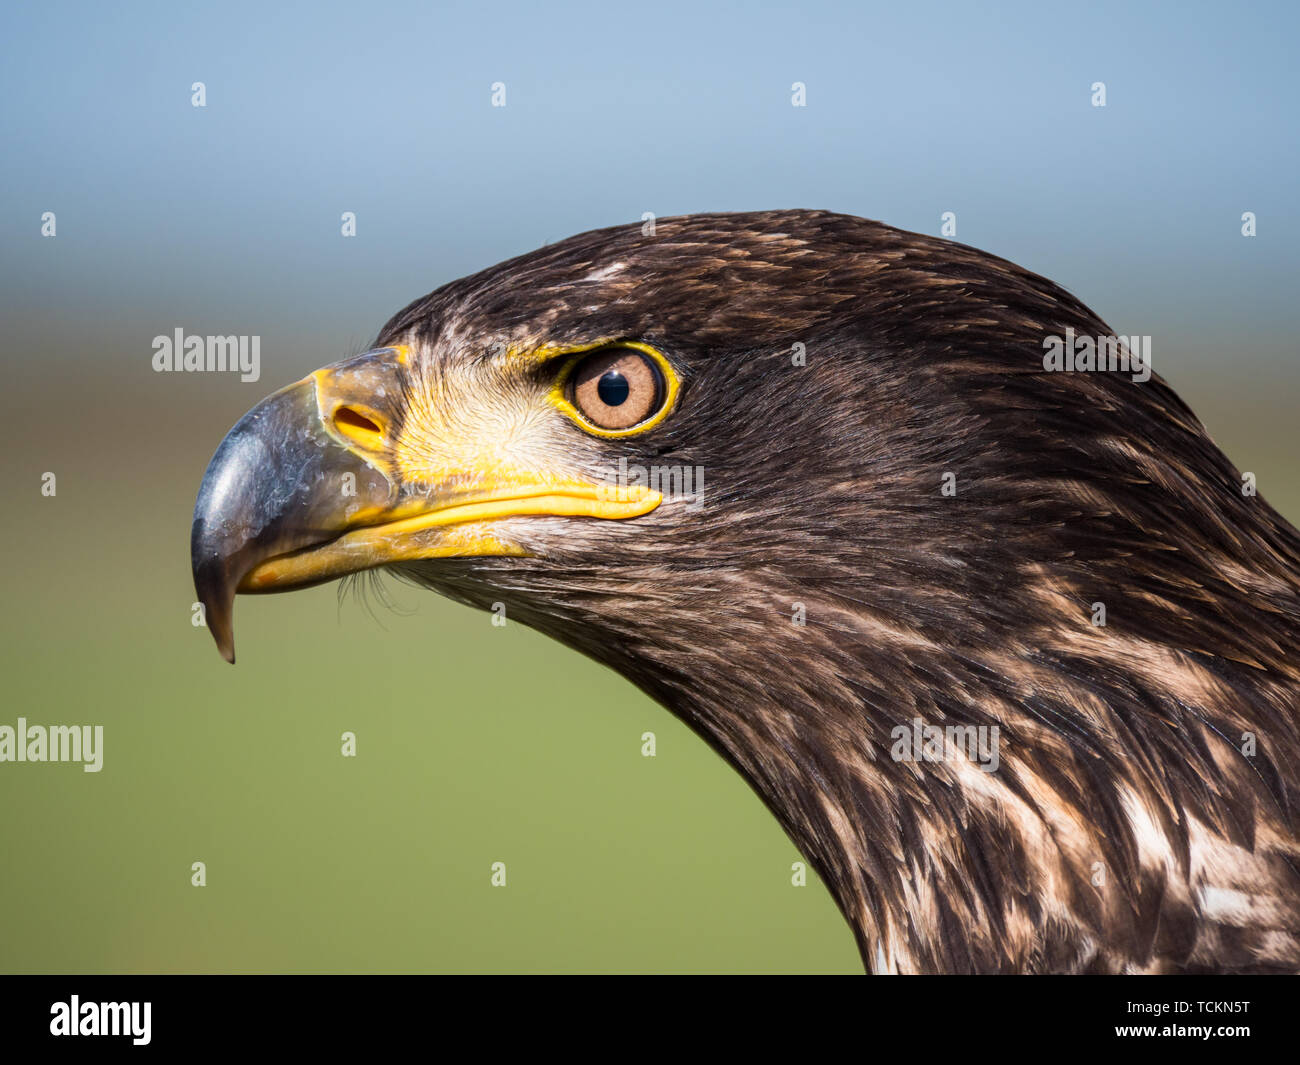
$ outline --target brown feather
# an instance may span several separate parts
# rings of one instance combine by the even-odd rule
[[[629,226],[584,234],[446,286],[395,316],[378,341],[413,343],[423,354],[411,374],[429,379],[499,343],[515,350],[612,338],[639,339],[663,349],[685,379],[677,411],[645,436],[609,442],[610,461],[703,465],[712,491],[698,513],[668,504],[642,519],[553,541],[538,523],[535,558],[408,564],[403,572],[475,606],[504,600],[515,617],[616,668],[683,717],[751,783],[828,883],[873,971],[1264,971],[1300,969],[1300,850],[1294,801],[1300,764],[1300,535],[1259,497],[1242,496],[1240,475],[1166,383],[1115,373],[1045,373],[1045,336],[1112,332],[1070,293],[1022,268],[965,246],[827,212],[787,211],[661,219],[652,238]],[[989,774],[963,758],[917,763],[891,759],[891,729],[918,717],[931,724],[1000,727],[1000,768]],[[943,472],[957,474],[957,495],[940,495]],[[1107,625],[1091,624],[1091,603],[1106,603]],[[807,366],[791,365],[793,343],[806,345]],[[806,605],[807,626],[791,624],[792,604]]]

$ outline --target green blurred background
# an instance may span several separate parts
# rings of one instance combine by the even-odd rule
[[[52,360],[20,386],[28,405],[21,435],[38,464],[6,480],[6,601],[1,642],[5,697],[0,724],[104,724],[104,765],[98,774],[74,764],[0,764],[4,874],[0,882],[0,971],[437,971],[853,970],[853,942],[821,884],[793,889],[789,865],[800,857],[746,785],[681,724],[614,674],[518,625],[491,626],[490,616],[388,581],[397,613],[338,596],[336,584],[292,595],[241,598],[237,606],[238,666],[221,662],[206,629],[192,627],[187,545],[194,491],[220,427],[238,417],[248,393],[204,379],[145,375],[127,387],[110,368],[140,361],[124,341],[100,334],[51,338],[52,347],[96,345],[105,365],[88,371]],[[57,496],[39,496],[43,470],[57,473]],[[191,887],[191,862],[207,863],[207,887]],[[489,885],[494,861],[507,863],[507,887]],[[344,730],[357,733],[357,757],[339,753]],[[657,757],[640,755],[644,731],[657,733]]]
[[[227,667],[191,616],[188,538],[194,492],[225,429],[265,393],[364,347],[390,313],[438,284],[586,228],[693,210],[824,206],[937,233],[940,211],[957,210],[961,238],[1062,282],[1123,333],[1152,333],[1156,367],[1195,408],[1232,459],[1287,516],[1300,517],[1295,441],[1300,372],[1294,329],[1299,224],[1292,9],[1260,4],[1248,20],[1215,5],[1060,7],[660,4],[651,12],[572,3],[559,21],[528,5],[177,6],[49,4],[6,8],[0,42],[0,307],[4,590],[0,724],[103,724],[103,772],[62,764],[0,764],[0,972],[627,971],[860,972],[852,937],[820,882],[791,886],[795,850],[748,787],[680,723],[617,676],[530,632],[389,582],[398,614],[338,597],[335,586],[237,603],[238,667]],[[262,336],[262,380],[151,372],[151,337],[175,330]],[[1108,108],[1089,107],[1089,85],[1109,78]],[[806,112],[788,104],[794,79],[809,83]],[[358,212],[358,237],[339,237],[340,212]],[[1243,210],[1258,212],[1260,236],[1239,235]],[[495,80],[508,83],[509,107],[488,106]],[[207,81],[208,107],[190,107],[192,81]],[[342,731],[357,733],[358,758],[340,757]],[[57,237],[40,237],[41,212],[57,212]],[[508,887],[490,886],[492,862],[507,863]],[[658,757],[641,757],[642,732],[657,733]],[[208,886],[191,887],[191,863],[202,860]],[[57,496],[40,495],[43,472],[57,474]]]

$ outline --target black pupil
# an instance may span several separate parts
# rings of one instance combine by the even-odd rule
[[[610,369],[600,379],[597,386],[597,393],[602,402],[609,406],[618,406],[624,403],[628,397],[630,389],[627,379],[620,372]]]

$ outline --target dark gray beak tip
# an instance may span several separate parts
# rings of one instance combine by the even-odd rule
[[[235,589],[228,567],[211,554],[211,546],[205,543],[201,523],[196,520],[192,536],[192,559],[194,583],[199,602],[203,605],[205,622],[223,658],[232,665],[235,660],[233,630],[233,612]]]
[[[321,414],[315,378],[307,378],[275,393],[257,404],[226,434],[205,471],[195,504],[191,534],[191,562],[195,589],[209,629],[223,658],[234,664],[233,614],[235,597],[243,579],[265,560],[330,541],[347,529],[351,507],[393,505],[397,491],[384,474],[329,434]],[[370,355],[351,360],[359,365],[364,385],[378,372]]]

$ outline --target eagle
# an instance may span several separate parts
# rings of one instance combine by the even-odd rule
[[[200,485],[190,539],[195,586],[220,652],[232,663],[234,595],[293,589],[379,568],[475,608],[495,609],[614,669],[680,717],[748,781],[834,895],[870,973],[1116,973],[1275,972],[1300,970],[1300,537],[1222,453],[1177,394],[1122,342],[1117,372],[1115,334],[1070,292],[1022,267],[970,247],[837,212],[783,210],[689,215],[586,232],[447,284],[395,314],[366,352],[325,367],[257,404],[221,441]],[[1098,338],[1098,357],[1052,361],[1052,347],[1084,338]]]

